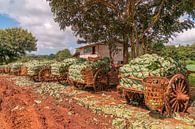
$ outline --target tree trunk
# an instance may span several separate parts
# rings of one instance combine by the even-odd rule
[[[140,56],[140,44],[138,38],[136,36],[136,56],[135,54],[136,57]]]
[[[128,62],[128,42],[125,42],[123,45],[123,58],[124,62],[122,63],[127,64]]]
[[[112,52],[112,48],[109,44],[109,50],[110,62],[111,64],[115,63],[113,61]]]
[[[135,45],[133,41],[131,40],[133,40],[133,36],[129,36],[131,37],[130,40],[131,52],[131,58],[134,59],[135,57]]]
[[[135,34],[134,36],[135,32],[134,34],[134,28],[133,24],[135,21],[134,22],[135,18],[134,20],[135,12],[134,13],[135,9],[135,1],[137,0],[129,0],[128,3],[128,13],[131,24],[130,22],[131,25],[130,30],[130,39],[131,53],[131,57],[132,59],[136,57],[136,49],[135,51],[136,47],[135,45],[136,45],[134,38]]]
[[[142,46],[141,44],[142,48],[141,46],[142,50],[142,55],[146,53],[145,38],[145,36],[143,36],[142,39],[142,44],[141,42]]]

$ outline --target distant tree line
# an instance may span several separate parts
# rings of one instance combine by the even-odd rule
[[[72,56],[70,50],[65,48],[65,49],[59,51],[55,54],[45,55],[36,55],[32,54],[26,55],[20,58],[19,61],[22,62],[26,62],[32,60],[38,60],[42,61],[47,60],[54,60],[61,61],[67,58],[73,57]]]
[[[173,45],[169,45],[165,46],[164,44],[160,43],[153,43],[153,44],[148,51],[150,53],[157,53],[159,55],[167,57],[171,57],[176,60],[189,63],[195,63],[195,43],[194,43],[191,45],[187,45],[185,46],[181,45],[177,46]]]

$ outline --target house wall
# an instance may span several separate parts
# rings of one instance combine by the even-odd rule
[[[102,58],[106,57],[110,57],[109,54],[109,49],[107,45],[102,45],[98,44],[100,45],[96,45],[96,54],[84,53],[84,48],[80,48],[80,56],[81,58],[96,57],[98,56]],[[123,60],[123,46],[119,44],[120,45],[117,45],[118,52],[117,50],[117,52],[113,54],[113,60],[115,64],[118,64],[120,61],[120,64]]]
[[[106,57],[110,57],[109,54],[109,49],[107,45],[99,45],[95,48],[97,48],[97,54],[102,58]]]

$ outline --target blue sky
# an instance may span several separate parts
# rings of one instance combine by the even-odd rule
[[[0,21],[1,25],[0,23],[0,29],[3,29],[11,27],[18,27],[19,25],[19,23],[15,20],[11,18],[7,15],[0,14]]]
[[[68,28],[64,31],[60,30],[58,23],[55,23],[53,19],[53,14],[52,16],[51,10],[46,0],[0,0],[0,29],[4,28],[15,27],[21,27],[30,31],[38,40],[37,44],[38,50],[33,53],[38,54],[48,54],[55,53],[59,50],[66,48],[70,49],[73,53],[75,48],[79,47],[79,46],[76,42],[78,38],[74,36],[72,31],[71,28]],[[181,44],[185,45],[186,44],[190,44],[195,42],[195,28],[190,30],[189,30],[182,33],[177,33],[176,36],[173,41],[170,41],[171,44]],[[183,17],[184,20],[187,17]]]

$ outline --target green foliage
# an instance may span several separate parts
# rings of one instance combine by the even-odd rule
[[[188,78],[190,86],[195,86],[195,73],[193,73],[189,75]],[[195,71],[195,61],[193,62],[194,64],[191,64],[186,66],[188,70],[193,71]]]
[[[162,55],[166,57],[171,57],[175,60],[179,61],[180,59],[177,48],[175,47],[177,46],[166,46],[165,49],[162,50]],[[182,57],[181,56],[181,58],[182,58]]]
[[[154,42],[149,46],[149,49],[148,53],[155,53],[162,56],[167,57],[171,57],[175,60],[183,62],[185,64],[195,64],[195,44],[184,46],[179,46],[169,45],[165,46],[162,42]]]
[[[195,60],[187,60],[184,62],[188,65],[195,65]]]
[[[67,58],[70,58],[72,56],[69,50],[70,49],[63,49],[65,50],[58,51],[55,56],[55,57],[57,61],[61,61]]]
[[[76,0],[48,0],[51,7],[51,11],[53,12],[55,21],[58,22],[61,29],[71,26],[76,35],[78,35],[87,42],[97,42],[102,41],[112,46],[116,43],[126,44],[129,42],[131,46],[131,56],[135,57],[146,52],[146,47],[151,45],[147,45],[154,41],[160,41],[167,42],[169,38],[171,38],[175,32],[181,32],[188,29],[195,27],[191,20],[186,20],[182,21],[178,19],[185,14],[195,18],[195,13],[193,5],[193,0],[141,0],[143,1],[135,0],[119,0],[115,1],[111,0],[84,0],[80,1]]]
[[[55,58],[55,54],[45,55],[36,55],[30,54],[32,55],[27,55],[23,56],[17,60],[20,62],[24,62],[22,63],[27,62],[32,60],[45,61],[54,60]]]
[[[177,46],[179,47],[173,46],[166,46],[166,48],[162,51],[164,56],[170,56],[175,59],[179,61],[181,61],[185,63],[188,63],[185,61],[189,60],[187,61],[191,60],[195,60],[195,52],[194,43],[193,45],[189,46],[191,45],[183,46]]]
[[[149,54],[155,53],[159,55],[162,55],[162,51],[166,48],[164,44],[162,43],[164,42],[152,42],[149,44],[147,44],[147,53],[151,53]]]
[[[37,40],[36,39],[32,34],[33,33],[28,32],[28,31],[21,28],[9,28],[11,29],[0,30],[0,62],[1,64],[6,63],[12,62],[20,57],[25,55],[27,51],[28,52],[35,51],[36,49],[36,44]]]
[[[59,51],[55,54],[45,55],[33,55],[35,54],[27,55],[23,56],[18,59],[19,62],[24,62],[22,63],[27,62],[32,60],[43,61],[50,61],[54,60],[61,61],[67,58],[71,57],[71,54],[69,50],[68,49],[64,49],[64,50]]]

